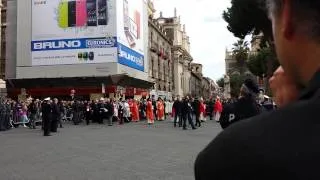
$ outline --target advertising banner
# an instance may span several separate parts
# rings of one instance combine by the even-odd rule
[[[117,0],[117,34],[118,52],[119,56],[118,61],[119,63],[132,68],[142,71],[144,71],[144,31],[143,27],[144,19],[144,14],[143,10],[144,6],[144,0]]]
[[[117,29],[116,12],[116,0],[32,0],[32,40],[31,44],[32,58],[32,66],[47,65],[80,64],[96,63],[117,62],[117,42],[116,33]]]

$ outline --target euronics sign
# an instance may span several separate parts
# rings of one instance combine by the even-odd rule
[[[69,64],[87,64],[98,63],[117,62],[126,66],[142,71],[144,70],[144,50],[143,23],[143,0],[32,0],[32,40],[31,44],[32,58],[32,66],[64,65]]]

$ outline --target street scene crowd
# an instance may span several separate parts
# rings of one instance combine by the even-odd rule
[[[243,84],[240,91],[241,93],[239,99],[222,99],[218,96],[205,100],[200,97],[190,98],[187,96],[182,98],[178,97],[172,100],[169,100],[160,98],[156,99],[155,96],[138,100],[134,99],[116,99],[102,98],[91,101],[74,100],[66,101],[48,97],[42,100],[29,98],[24,101],[16,101],[9,99],[2,98],[0,105],[0,130],[2,131],[21,126],[35,129],[37,125],[40,125],[44,132],[44,136],[50,136],[50,132],[57,132],[58,127],[63,128],[63,123],[70,121],[76,126],[83,122],[87,125],[94,123],[102,124],[107,123],[108,126],[112,126],[116,123],[122,125],[126,123],[144,121],[151,126],[156,121],[172,120],[174,128],[178,126],[185,130],[190,126],[194,130],[209,119],[221,123],[222,129],[239,120],[256,115],[264,111],[274,110],[275,106],[269,99],[269,97],[259,95],[260,91],[253,80],[247,79]]]
[[[153,97],[147,98],[142,98],[141,100],[129,99],[113,99],[103,98],[92,101],[85,101],[77,100],[69,101],[59,100],[56,98],[46,98],[42,100],[29,98],[24,101],[16,101],[9,99],[2,98],[0,105],[0,130],[2,131],[21,126],[35,129],[37,125],[42,124],[45,137],[52,132],[57,132],[58,127],[63,128],[63,123],[70,120],[75,126],[84,121],[88,125],[91,123],[97,123],[102,124],[107,123],[110,127],[115,123],[122,125],[126,123],[133,122],[146,121],[150,126],[157,121],[162,121],[170,119],[174,122],[174,127],[180,126],[187,130],[187,125],[186,120],[193,129],[201,126],[201,122],[205,122],[208,114],[211,120],[215,112],[217,118],[222,110],[222,105],[220,102],[220,98],[212,99],[205,101],[201,98],[192,98],[186,97],[181,99],[169,100],[158,98],[157,100]],[[196,123],[194,124],[193,119],[196,118]]]

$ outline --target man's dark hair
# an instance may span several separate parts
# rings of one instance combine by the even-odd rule
[[[293,24],[297,29],[300,34],[303,34],[307,36],[311,39],[316,40],[320,43],[320,1],[318,0],[290,0],[290,3],[292,11],[292,20]],[[284,4],[283,0],[267,0],[267,6],[269,10],[270,13],[274,16],[279,16],[282,11]]]

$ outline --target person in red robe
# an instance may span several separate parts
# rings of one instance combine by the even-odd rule
[[[146,108],[146,115],[147,121],[149,125],[152,124],[154,124],[154,117],[153,110],[153,106],[152,102],[150,98],[148,98]]]
[[[159,98],[157,104],[157,111],[158,119],[159,121],[163,121],[164,119],[164,103],[161,98]]]
[[[217,97],[216,102],[214,106],[214,117],[215,121],[219,122],[222,110],[223,110],[222,104],[219,97]]]
[[[136,100],[133,100],[132,103],[132,111],[131,109],[132,115],[132,122],[138,122],[139,120],[139,108],[138,104]]]
[[[206,120],[206,106],[203,100],[203,98],[201,98],[200,101],[200,121],[205,122]]]

